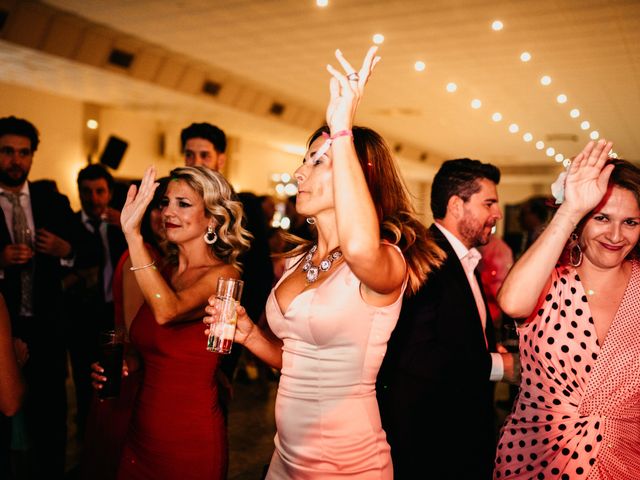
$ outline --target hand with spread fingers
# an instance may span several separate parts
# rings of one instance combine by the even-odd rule
[[[159,184],[155,181],[156,175],[156,170],[154,166],[151,166],[146,169],[140,185],[137,189],[133,184],[129,189],[125,204],[120,215],[122,229],[125,236],[134,233],[140,233],[140,228],[146,209],[153,199],[155,191]]]
[[[375,55],[379,47],[373,46],[368,51],[358,73],[345,58],[339,49],[335,51],[336,58],[344,71],[344,74],[331,65],[327,65],[327,70],[331,73],[330,88],[331,98],[327,108],[326,121],[332,132],[351,129],[358,104],[363,94],[365,86],[375,67],[381,58]]]
[[[598,142],[589,142],[582,151],[571,163],[565,183],[565,202],[561,208],[583,215],[592,210],[603,198],[607,190],[609,178],[614,167],[612,164],[606,165],[609,153],[613,144],[603,139]]]

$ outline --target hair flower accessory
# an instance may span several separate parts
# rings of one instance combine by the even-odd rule
[[[557,205],[562,204],[564,200],[565,188],[566,179],[568,174],[568,170],[570,166],[570,162],[564,171],[559,174],[557,178],[551,185],[551,190],[552,194],[555,199],[555,204]]]

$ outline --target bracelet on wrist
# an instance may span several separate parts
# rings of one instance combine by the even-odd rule
[[[136,271],[141,270],[152,267],[155,265],[156,261],[154,259],[153,261],[147,264],[135,267],[136,266],[133,266],[129,267],[129,270],[132,271]]]

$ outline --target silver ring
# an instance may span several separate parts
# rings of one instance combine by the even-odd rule
[[[357,72],[353,72],[347,75],[347,79],[350,81],[359,81],[359,75]]]

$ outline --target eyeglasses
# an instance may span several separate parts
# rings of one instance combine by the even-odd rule
[[[18,157],[23,159],[32,156],[32,151],[28,148],[22,148],[17,150],[10,146],[4,146],[0,148],[0,154],[5,156],[9,156],[9,157],[13,156],[17,153]]]

